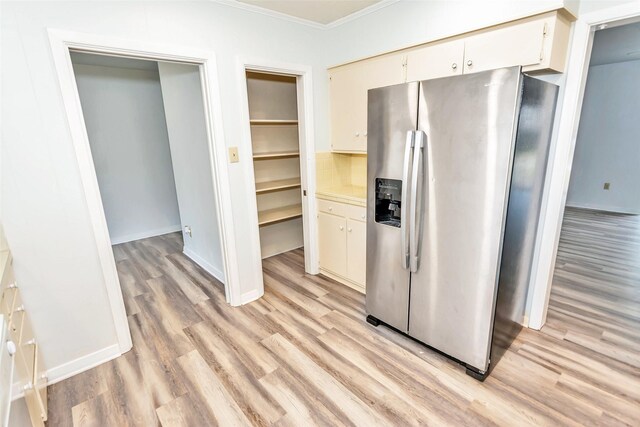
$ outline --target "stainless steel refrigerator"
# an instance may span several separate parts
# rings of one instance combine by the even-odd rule
[[[472,74],[422,81],[370,90],[368,96],[368,187],[366,305],[367,321],[376,326],[382,322],[465,364],[468,374],[482,380],[517,333],[523,320],[557,96],[556,86],[522,74],[519,66]]]

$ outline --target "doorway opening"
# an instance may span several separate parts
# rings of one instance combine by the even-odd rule
[[[304,247],[301,175],[300,148],[296,77],[292,76],[251,71],[247,71],[246,76],[254,171],[261,253],[262,259]]]
[[[185,287],[185,273],[194,270],[202,277],[201,284],[212,284],[224,289],[224,267],[212,167],[210,160],[200,70],[198,65],[164,61],[156,61],[94,54],[71,50],[71,59],[104,212],[128,316],[140,310],[135,298],[152,290],[149,281],[175,281],[174,286]],[[178,299],[180,292],[189,295],[189,290],[183,289],[173,296]]]
[[[242,81],[240,92],[244,103],[245,141],[252,161],[245,164],[247,174],[251,179],[255,193],[255,223],[250,225],[252,239],[260,250],[260,259],[272,258],[272,262],[263,265],[263,270],[274,267],[275,255],[289,253],[286,258],[294,260],[309,274],[318,274],[318,255],[315,186],[315,152],[313,134],[312,70],[308,66],[243,60],[238,63]],[[263,272],[255,281],[263,284],[266,277]]]
[[[224,280],[224,290],[222,299],[234,306],[243,304],[240,284],[231,195],[231,191],[222,123],[222,114],[219,97],[215,55],[210,51],[181,46],[157,44],[150,42],[52,29],[48,29],[48,33],[63,100],[84,193],[109,307],[113,317],[117,344],[100,354],[99,360],[92,360],[91,366],[116,358],[132,348],[132,339],[122,290],[110,237],[88,133],[71,57],[72,53],[83,53],[132,60],[156,61],[158,68],[166,68],[168,80],[178,88],[185,83],[182,78],[189,80],[189,91],[172,90],[179,102],[172,102],[168,105],[178,106],[197,96],[187,97],[187,93],[199,92],[199,100],[187,104],[203,112],[206,140],[204,153],[197,163],[205,159],[209,166],[205,180],[211,182],[217,214],[217,226],[219,233],[219,241],[215,242],[222,257],[222,276]],[[177,123],[190,119],[179,115],[194,113],[179,107],[171,114],[163,104],[167,117],[178,117]],[[174,171],[175,190],[179,205],[180,222],[191,221],[183,214],[180,204],[179,175]],[[193,261],[192,255],[190,262],[200,270],[205,271],[200,260]],[[167,119],[167,136],[173,127]],[[186,135],[195,129],[182,129]],[[179,254],[187,259],[188,255],[185,251]],[[194,292],[188,298],[197,297]]]
[[[623,365],[640,366],[636,356],[640,339],[640,226],[640,169],[640,145],[637,140],[640,129],[637,113],[640,108],[640,21],[621,25],[600,25],[594,35],[567,196],[549,301],[546,323],[542,330],[614,358]]]

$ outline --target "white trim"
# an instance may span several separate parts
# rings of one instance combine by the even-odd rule
[[[261,292],[257,289],[255,289],[250,291],[243,294],[241,298],[242,302],[242,305],[247,304],[260,298],[263,294],[263,292]]]
[[[247,70],[297,76],[298,114],[301,168],[301,184],[302,190],[306,190],[307,196],[302,198],[303,210],[303,227],[305,254],[305,271],[310,274],[318,274],[319,270],[316,207],[316,173],[314,131],[312,70],[310,66],[278,62],[259,58],[247,58],[239,57],[237,61],[237,68],[241,108],[242,134],[241,155],[248,159],[253,159],[247,87],[246,76]],[[254,259],[262,260],[260,249],[260,240],[257,213],[257,200],[253,197],[251,201],[252,217],[250,226],[251,236],[251,246],[255,248]],[[248,177],[248,194],[255,194],[255,182],[253,162],[243,162],[244,175]],[[254,268],[255,283],[259,283],[261,288],[264,288],[261,265],[260,261],[260,268]]]
[[[189,249],[185,248],[183,250],[183,254],[189,258],[194,262],[219,281],[224,284],[225,280],[223,272],[218,268],[214,266],[199,255]]]
[[[370,13],[374,12],[397,2],[400,0],[382,0],[372,5],[326,24],[321,23],[307,19],[290,15],[252,4],[240,2],[235,0],[213,0],[214,2],[239,9],[268,16],[303,25],[318,29],[327,29],[334,28],[357,19]]]
[[[595,27],[600,24],[640,17],[640,0],[620,6],[608,8],[580,16],[574,25],[567,70],[556,146],[550,157],[553,161],[550,180],[547,205],[543,210],[543,220],[539,227],[542,236],[538,261],[532,271],[532,298],[529,315],[529,328],[539,329],[545,324],[553,275],[570,176],[589,62]]]
[[[124,354],[120,349],[118,344],[114,344],[94,352],[80,357],[53,368],[48,369],[46,374],[47,378],[47,384],[51,385],[64,380],[73,376],[91,369],[97,366],[112,360]],[[24,391],[20,382],[14,382],[13,386],[12,401],[24,396]]]
[[[200,65],[201,79],[213,182],[219,211],[218,221],[225,274],[225,293],[231,305],[241,305],[238,257],[235,244],[234,221],[224,139],[215,54],[207,50],[98,35],[52,29],[48,29],[49,39],[62,97],[84,191],[110,307],[114,322],[120,352],[124,353],[132,347],[131,337],[103,207],[78,93],[70,56],[70,49],[117,56],[190,63]]]
[[[129,242],[167,234],[177,232],[182,230],[181,224],[177,224],[175,225],[169,226],[137,233],[129,234],[115,237],[111,237],[111,244],[116,245]]]

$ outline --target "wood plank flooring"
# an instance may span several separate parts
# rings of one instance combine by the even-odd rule
[[[114,247],[134,344],[133,350],[112,361],[49,387],[49,426],[234,426],[238,425],[275,426],[346,425],[350,426],[479,425],[640,425],[640,391],[638,299],[638,262],[640,225],[624,218],[625,231],[617,232],[618,222],[589,225],[590,232],[579,231],[584,219],[568,216],[549,314],[549,325],[542,331],[523,330],[483,384],[472,379],[456,363],[384,327],[373,328],[364,321],[364,296],[327,278],[304,274],[302,249],[264,260],[265,296],[259,300],[236,309],[226,305],[222,285],[181,254],[181,235],[172,234],[120,245]],[[595,252],[617,256],[590,270]],[[605,243],[599,250],[596,242],[581,243],[585,236]]]

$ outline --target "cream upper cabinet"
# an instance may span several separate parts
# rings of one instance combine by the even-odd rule
[[[360,67],[355,66],[344,66],[330,71],[329,75],[330,101],[331,135],[331,147],[333,151],[357,151],[362,142],[357,131],[361,119],[361,111],[357,110],[362,102],[362,94],[360,75]]]
[[[462,35],[452,38],[411,48],[329,69],[330,84],[331,132],[332,150],[340,152],[366,152],[367,130],[367,90],[410,81],[417,81],[513,66],[522,66],[525,72],[547,71],[564,72],[571,26],[569,15],[565,10],[557,10]]]
[[[523,66],[524,71],[531,71],[547,69],[563,72],[569,35],[570,23],[565,17],[556,11],[538,16],[488,29],[480,33],[464,38],[465,51],[464,60],[464,74],[518,65]]]
[[[331,119],[331,129],[332,151],[349,152],[366,152],[367,114],[367,93],[369,89],[387,86],[404,82],[404,56],[399,54],[391,54],[346,65],[330,70],[329,75]]]
[[[465,44],[464,40],[453,40],[455,41],[443,42],[429,45],[413,49],[407,52],[406,67],[406,81],[410,82],[457,75],[462,74],[464,66],[464,60]]]

